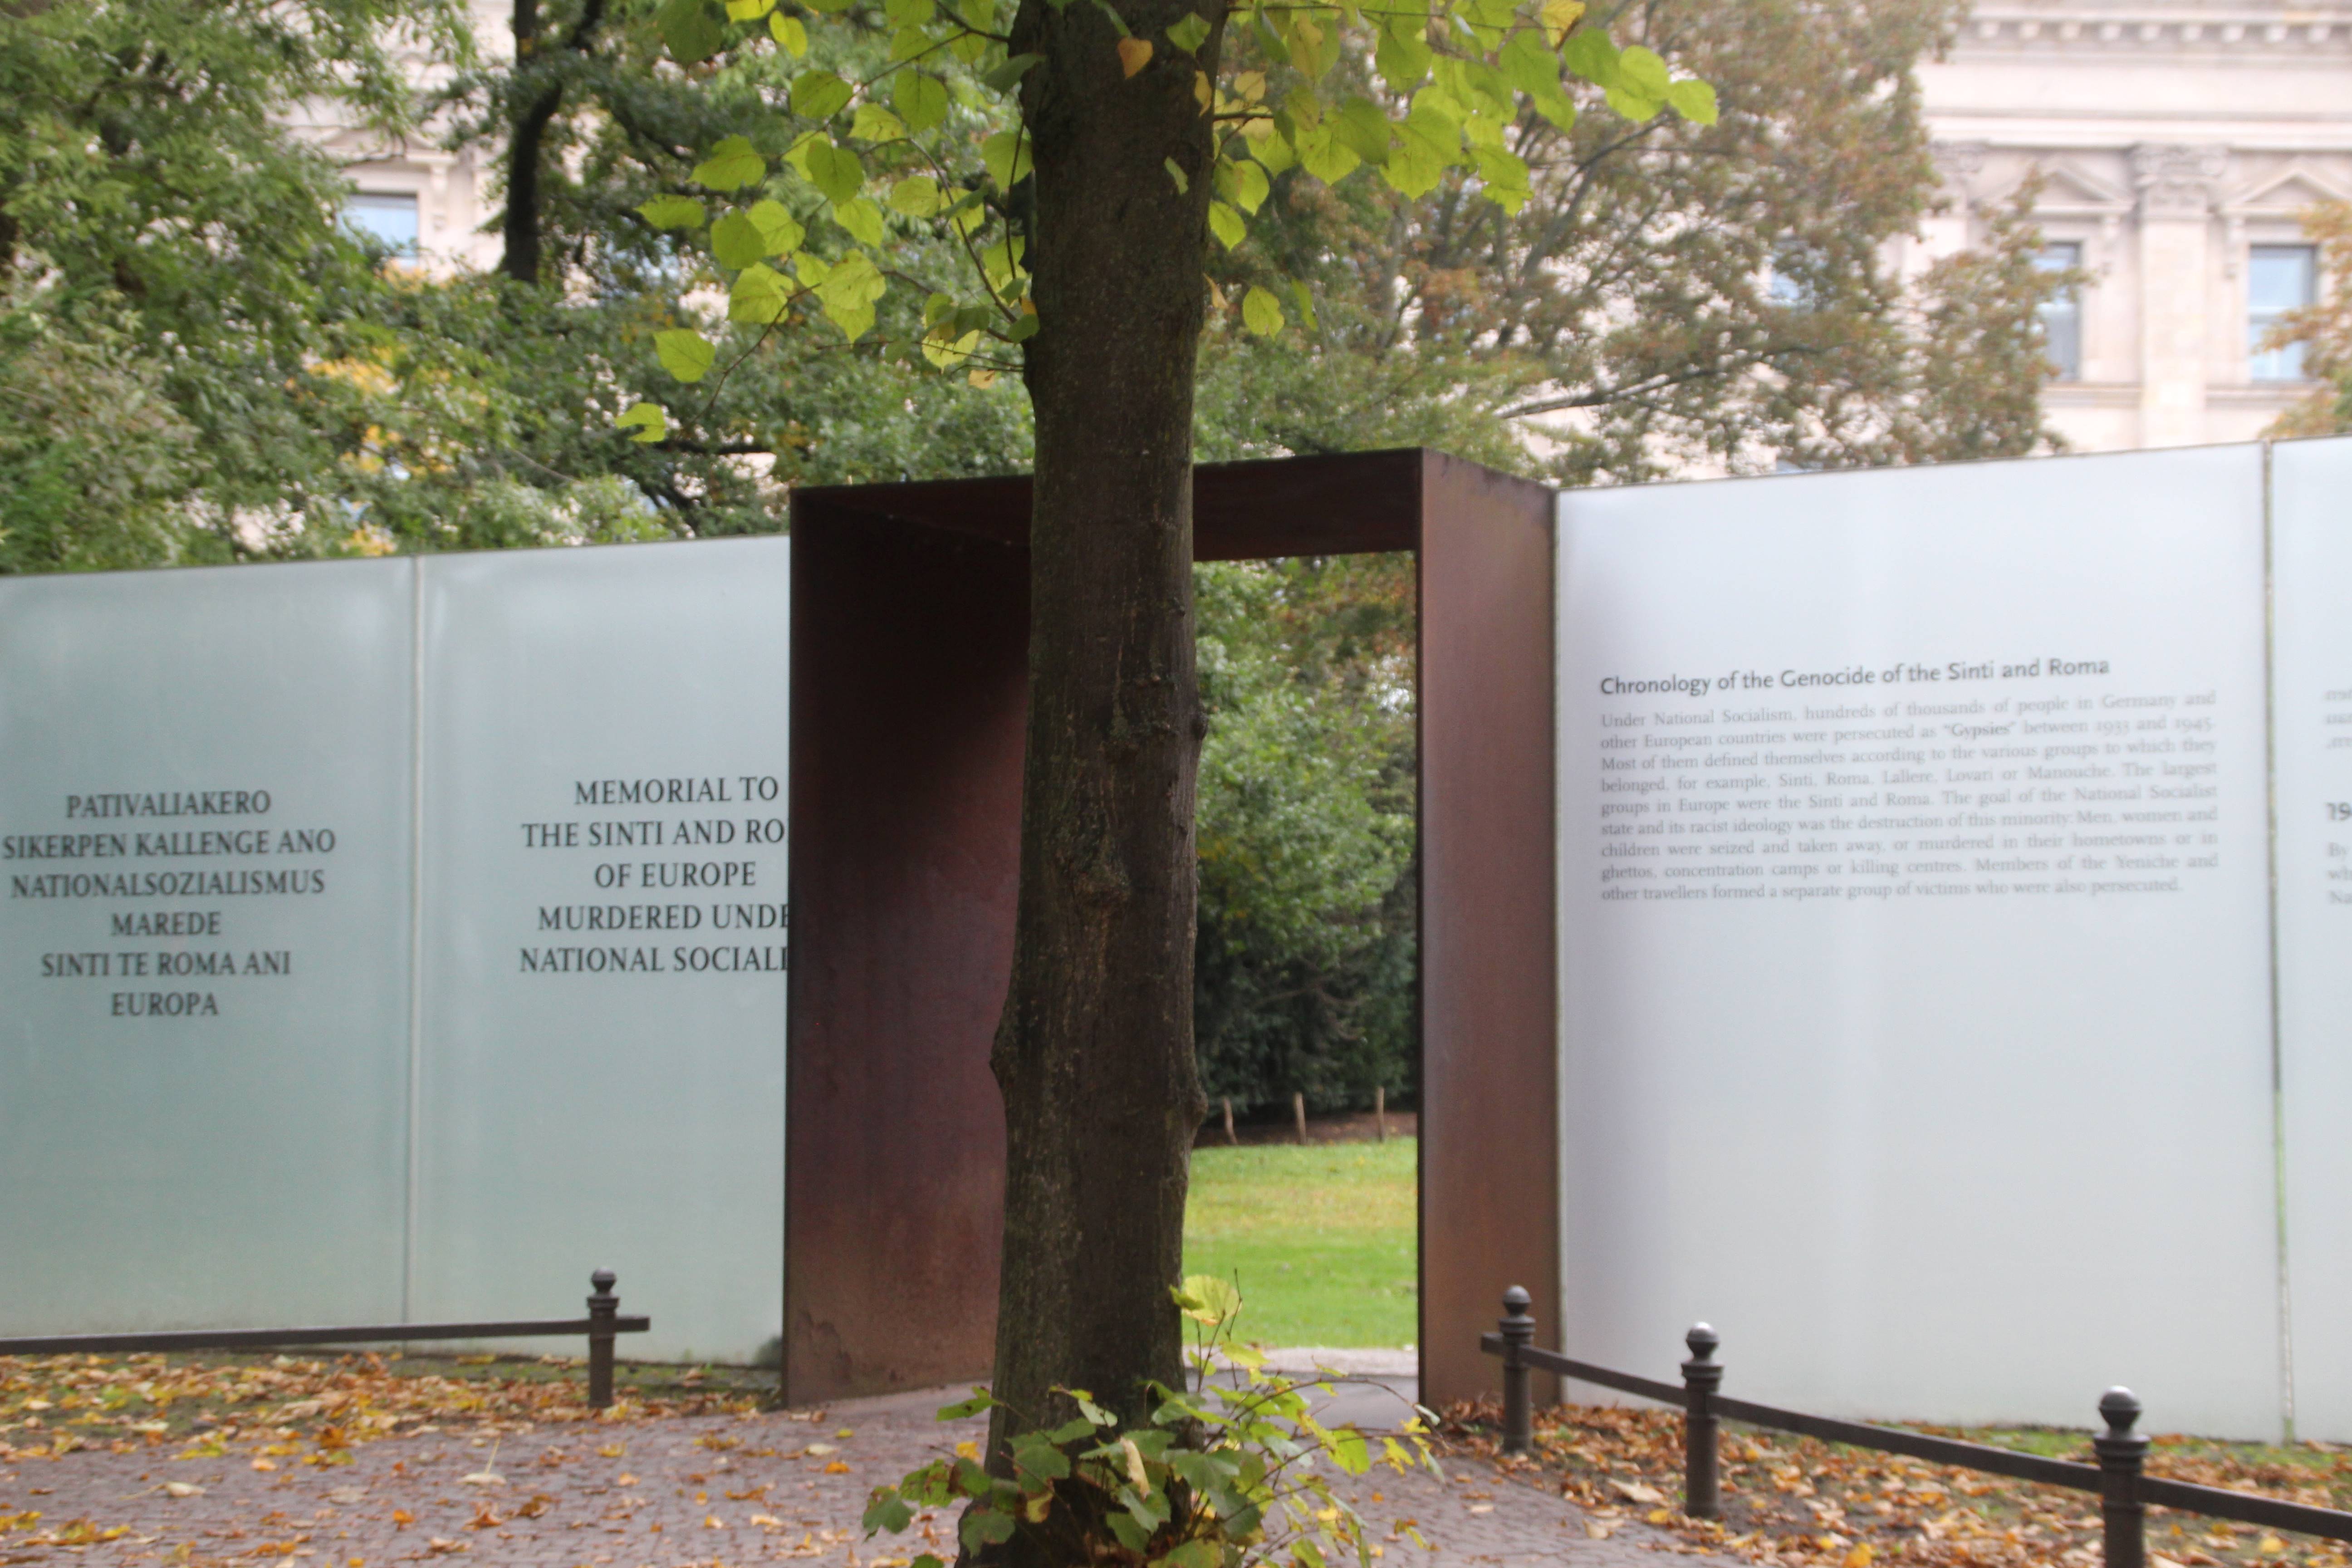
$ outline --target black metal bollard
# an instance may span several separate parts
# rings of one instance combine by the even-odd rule
[[[1498,1325],[1505,1346],[1503,1360],[1503,1425],[1502,1453],[1506,1456],[1528,1455],[1532,1449],[1532,1415],[1529,1370],[1518,1352],[1532,1343],[1537,1323],[1528,1310],[1532,1299],[1522,1287],[1508,1287],[1502,1300],[1507,1311]]]
[[[2149,1439],[2132,1431],[2143,1407],[2128,1388],[2113,1387],[2102,1396],[2098,1408],[2109,1429],[2093,1440],[2103,1475],[2102,1501],[2105,1568],[2145,1568],[2145,1507],[2138,1495],[2138,1484]]]
[[[590,1318],[587,1403],[592,1409],[608,1408],[614,1402],[614,1322],[617,1317],[618,1300],[613,1289],[616,1278],[611,1270],[598,1268],[592,1275],[593,1292],[586,1300]]]
[[[1685,1391],[1685,1514],[1694,1518],[1713,1520],[1720,1517],[1718,1467],[1719,1419],[1713,1404],[1726,1370],[1712,1359],[1721,1342],[1710,1326],[1703,1322],[1694,1325],[1685,1337],[1692,1357],[1681,1363]]]

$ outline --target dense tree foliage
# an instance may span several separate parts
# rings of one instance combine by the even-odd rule
[[[1206,1093],[1246,1110],[1305,1094],[1316,1111],[1370,1105],[1377,1089],[1395,1100],[1416,1089],[1415,635],[1411,560],[1378,556],[1205,566],[1198,570],[1202,694],[1210,722],[1201,763],[1195,1025]]]

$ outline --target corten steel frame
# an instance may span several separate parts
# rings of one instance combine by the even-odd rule
[[[788,1026],[783,1396],[800,1404],[985,1377],[992,1358],[1004,1151],[1001,1105],[986,1058],[1009,979],[1015,901],[1026,677],[1029,481],[1020,478],[806,489],[794,496],[791,689],[793,980]],[[1559,1300],[1551,495],[1542,487],[1422,449],[1205,467],[1195,471],[1195,558],[1205,561],[1412,550],[1418,552],[1421,649],[1421,1372],[1425,1404],[1494,1391],[1498,1377],[1476,1347],[1493,1300],[1517,1280]]]

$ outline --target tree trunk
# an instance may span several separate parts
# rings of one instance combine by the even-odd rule
[[[1012,47],[1045,57],[1024,83],[1024,114],[1034,143],[1033,289],[1042,327],[1024,347],[1038,452],[1032,528],[1033,606],[1020,887],[1012,984],[992,1054],[1008,1131],[1007,1193],[993,1388],[1009,1404],[992,1422],[992,1457],[1013,1433],[1067,1416],[1055,1386],[1083,1389],[1130,1419],[1151,1407],[1144,1380],[1179,1381],[1182,1337],[1169,1288],[1179,1279],[1190,1145],[1206,1108],[1192,1052],[1193,796],[1202,720],[1195,676],[1192,595],[1191,443],[1195,353],[1206,306],[1202,268],[1213,128],[1192,94],[1196,63],[1159,35],[1194,6],[1187,0],[1129,0],[1119,8],[1136,37],[1157,37],[1156,58],[1135,78],[1123,78],[1115,31],[1098,6],[1024,0]],[[1213,33],[1199,63],[1213,72]]]
[[[506,200],[502,226],[503,250],[499,270],[516,280],[532,284],[541,280],[543,263],[541,179],[546,157],[547,132],[562,102],[564,84],[555,62],[546,60],[537,0],[512,0],[511,20],[516,53],[514,88],[519,90],[535,75],[548,78],[536,93],[527,93],[510,121],[507,163]],[[590,48],[603,18],[606,0],[587,0],[562,47],[574,54]]]

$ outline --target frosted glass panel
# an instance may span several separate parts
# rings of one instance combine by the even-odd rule
[[[1741,1395],[1882,1417],[2088,1424],[2102,1388],[2128,1382],[2158,1428],[2254,1436],[2277,1431],[2279,1372],[2268,984],[2262,453],[2242,447],[1569,493],[1559,503],[1565,1343],[1575,1355],[1661,1373],[1680,1357],[1684,1325],[1710,1320]]]
[[[0,581],[0,1333],[382,1321],[399,1312],[406,1145],[411,710],[411,565],[387,562]]]
[[[2337,1329],[2352,1313],[2352,440],[2281,444],[2273,454],[2279,978],[2289,1271],[2294,1336],[2294,1391],[2298,1435],[2335,1441],[2352,1439],[2352,1347]]]
[[[766,539],[433,559],[425,565],[424,1131],[418,1200],[415,1310],[421,1317],[540,1316],[576,1304],[593,1266],[617,1269],[625,1310],[650,1312],[656,1333],[629,1344],[630,1353],[749,1359],[781,1331],[785,956],[788,542]]]

